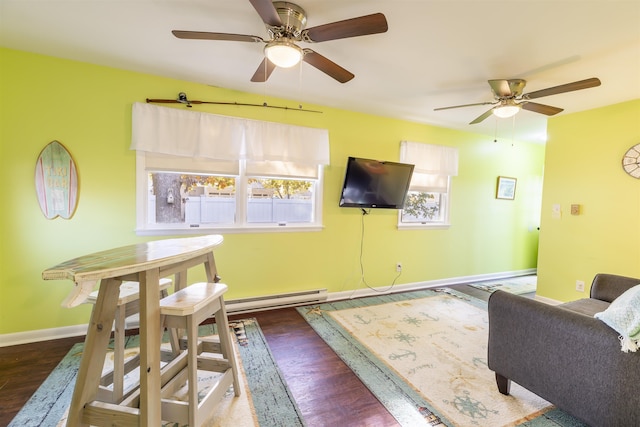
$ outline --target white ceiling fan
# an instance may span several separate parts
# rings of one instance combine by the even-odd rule
[[[502,118],[512,117],[522,109],[550,116],[560,113],[564,109],[543,104],[532,102],[530,100],[562,93],[595,87],[601,84],[599,78],[591,78],[574,82],[522,94],[527,82],[522,79],[497,79],[488,81],[494,97],[494,101],[468,104],[437,108],[433,109],[436,111],[481,105],[493,105],[493,107],[469,123],[476,124],[481,122],[493,114]]]

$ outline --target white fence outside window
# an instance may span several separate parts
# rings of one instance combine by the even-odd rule
[[[247,223],[288,223],[313,222],[313,199],[249,198],[247,202]],[[189,196],[185,202],[185,224],[233,224],[236,210],[236,198],[223,197]],[[155,196],[150,194],[148,206],[148,223],[156,223],[155,216]]]

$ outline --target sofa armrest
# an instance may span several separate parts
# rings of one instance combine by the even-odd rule
[[[640,284],[640,279],[616,275],[602,273],[595,276],[593,280],[590,292],[590,297],[604,301],[611,302],[627,290],[634,286]]]
[[[502,291],[496,291],[490,296],[488,306],[489,321],[488,366],[497,374],[498,384],[504,393],[506,381],[512,380],[536,394],[591,425],[640,425],[640,396],[637,392],[637,385],[640,381],[640,353],[623,353],[616,332],[598,319],[566,309]]]

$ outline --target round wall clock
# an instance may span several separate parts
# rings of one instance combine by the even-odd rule
[[[622,166],[626,173],[627,173],[634,178],[640,179],[640,144],[637,144],[630,148],[629,148],[622,159]]]

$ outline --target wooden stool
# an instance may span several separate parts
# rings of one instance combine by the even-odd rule
[[[139,365],[139,355],[138,355],[125,363],[125,340],[126,318],[139,313],[139,282],[126,281],[121,283],[116,310],[114,324],[114,365],[113,370],[104,373],[101,379],[97,400],[112,403],[117,403],[122,400],[124,391],[124,376]],[[167,289],[172,285],[172,280],[168,278],[162,278],[159,282],[159,287],[160,297],[163,298],[168,295]],[[96,304],[98,291],[94,291],[89,296],[86,301],[88,303]],[[106,386],[113,384],[112,390]]]
[[[229,387],[233,384],[235,396],[240,396],[241,391],[233,346],[231,339],[223,296],[228,287],[221,283],[196,283],[160,300],[160,311],[166,327],[186,330],[186,366],[169,381],[163,381],[162,393],[162,420],[187,424],[191,427],[200,426],[212,412],[213,408],[222,398]],[[217,382],[206,394],[202,400],[198,402],[198,384],[197,369],[222,373],[222,377]],[[214,314],[219,338],[219,345],[198,340],[198,325]],[[174,400],[169,397],[184,385],[186,379],[188,386],[188,402]],[[219,353],[222,357],[213,357],[209,353]]]

